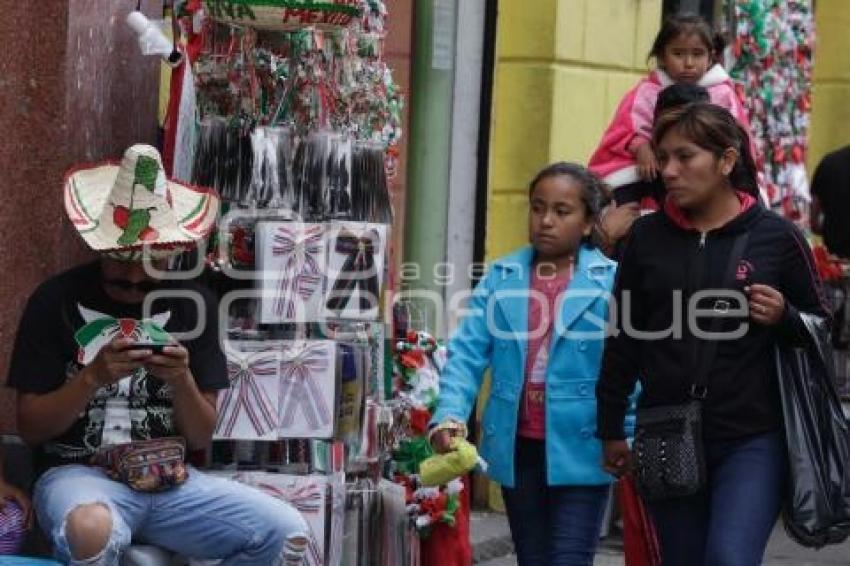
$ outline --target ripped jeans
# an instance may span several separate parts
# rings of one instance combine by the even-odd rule
[[[300,564],[306,546],[307,524],[297,510],[285,503],[234,481],[205,474],[192,468],[185,483],[171,490],[159,493],[141,493],[110,479],[98,468],[80,465],[67,465],[48,470],[37,482],[34,488],[33,503],[40,525],[54,545],[56,558],[68,565],[118,566],[122,552],[132,542],[155,545],[188,557],[203,559],[220,559],[221,566]],[[109,509],[112,521],[111,535],[105,547],[96,555],[83,560],[73,559],[66,535],[66,519],[69,513],[81,505],[101,504]]]

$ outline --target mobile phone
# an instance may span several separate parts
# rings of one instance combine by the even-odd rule
[[[127,347],[128,350],[151,350],[155,354],[159,354],[163,353],[164,347],[168,345],[161,343],[141,342],[137,342],[132,344]]]

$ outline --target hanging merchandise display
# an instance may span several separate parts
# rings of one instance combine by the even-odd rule
[[[814,41],[814,24],[811,0],[725,0],[725,34],[734,40],[727,51],[727,67],[737,86],[738,93],[748,110],[754,139],[764,161],[768,197],[772,206],[790,219],[806,227],[811,198],[804,164],[808,147],[809,116],[811,107],[812,57]]]
[[[486,464],[478,457],[475,448],[464,440],[458,447],[460,451],[443,455],[434,455],[427,436],[428,426],[439,392],[439,377],[447,359],[447,348],[426,332],[409,328],[409,321],[422,319],[414,311],[416,307],[407,303],[398,303],[394,309],[393,318],[397,337],[394,345],[393,368],[395,394],[391,404],[392,410],[391,427],[383,434],[384,448],[392,451],[392,459],[387,464],[389,476],[404,487],[407,510],[420,538],[420,555],[424,564],[442,564],[463,566],[472,562],[472,552],[469,536],[469,495],[465,474],[477,465],[486,470]]]
[[[393,218],[389,186],[398,168],[403,99],[383,56],[387,6],[380,0],[185,0],[174,5],[187,63],[172,87],[170,107],[180,114],[167,129],[175,168],[187,169],[188,181],[218,190],[224,214],[206,260],[208,280],[227,307],[223,320],[230,387],[219,396],[213,448],[208,462],[210,469],[293,504],[310,525],[306,563],[312,566],[385,564],[408,566],[441,562],[440,549],[450,551],[460,565],[471,563],[468,530],[469,496],[463,475],[478,458],[468,443],[447,457],[433,457],[425,432],[439,387],[439,373],[445,361],[445,348],[425,333],[394,329],[397,344],[386,346],[383,315]],[[418,466],[427,460],[424,482]]]

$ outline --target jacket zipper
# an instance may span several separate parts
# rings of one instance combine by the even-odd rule
[[[701,251],[705,247],[707,235],[707,232],[701,232],[701,234],[699,244],[699,250]]]

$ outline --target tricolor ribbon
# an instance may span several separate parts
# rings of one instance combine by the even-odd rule
[[[327,350],[322,344],[317,343],[305,345],[294,353],[290,352],[284,352],[281,367],[281,417],[280,428],[292,427],[296,414],[300,409],[312,429],[316,429],[330,422],[331,415],[323,396],[316,382],[321,372],[327,371],[328,367]]]
[[[354,291],[359,288],[360,292],[359,301],[359,310],[367,311],[375,307],[378,300],[379,288],[377,270],[374,255],[379,248],[380,240],[378,233],[373,229],[358,237],[349,231],[341,231],[336,240],[335,251],[345,256],[344,262],[327,301],[327,308],[332,311],[343,311],[347,306]]]
[[[277,429],[277,417],[273,403],[266,392],[257,382],[257,378],[276,376],[278,372],[278,355],[273,352],[261,352],[245,356],[235,352],[229,352],[227,362],[228,375],[231,383],[230,388],[224,393],[216,425],[216,434],[225,437],[231,437],[240,417],[244,412],[258,438]]]
[[[259,481],[255,486],[271,495],[289,504],[301,513],[314,514],[322,514],[324,510],[323,486],[312,483],[287,487],[280,487]],[[322,566],[323,560],[316,534],[308,521],[309,536],[308,551],[305,561],[312,566]]]
[[[305,228],[303,235],[286,227],[279,227],[273,237],[272,253],[275,258],[283,256],[282,275],[279,281],[278,293],[274,307],[276,314],[292,319],[296,312],[296,298],[306,301],[315,292],[323,277],[319,260],[322,251],[323,229],[320,225]]]

